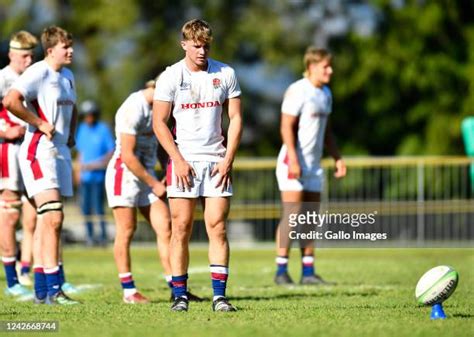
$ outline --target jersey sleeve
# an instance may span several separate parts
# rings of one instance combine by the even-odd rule
[[[29,101],[37,98],[38,92],[41,84],[42,78],[42,72],[38,71],[34,71],[38,68],[29,68],[12,84],[12,89],[18,90],[27,101]]]
[[[241,90],[234,69],[233,69],[229,67],[228,70],[228,83],[227,94],[227,98],[233,98],[237,97],[241,95]]]
[[[115,128],[117,133],[123,133],[133,135],[137,135],[138,131],[140,127],[140,122],[142,118],[142,114],[138,106],[133,105],[133,100],[128,99],[125,103],[121,106],[116,118],[116,124]]]
[[[282,113],[287,114],[294,116],[300,116],[301,112],[304,101],[304,96],[301,89],[300,91],[297,86],[291,85],[287,90],[284,95],[284,99],[283,100],[281,109]]]
[[[159,77],[155,87],[154,96],[154,100],[158,100],[162,101],[171,102],[174,100],[178,79],[175,76],[173,69],[169,66]]]

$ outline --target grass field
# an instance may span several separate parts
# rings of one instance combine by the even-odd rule
[[[73,307],[55,307],[15,302],[9,298],[1,297],[0,320],[55,320],[59,322],[59,332],[46,335],[79,336],[251,336],[421,336],[474,336],[474,249],[326,249],[318,252],[316,263],[319,272],[328,279],[337,281],[339,285],[322,287],[298,286],[286,288],[273,286],[274,258],[272,250],[233,250],[228,294],[239,309],[237,313],[212,313],[210,301],[191,304],[189,313],[174,313],[169,310],[169,292],[161,276],[161,270],[154,249],[135,247],[133,253],[135,284],[154,301],[149,305],[126,305],[121,303],[121,294],[111,250],[69,248],[64,251],[68,281],[77,285],[88,284],[101,286],[74,296],[84,303]],[[460,282],[456,291],[444,306],[449,319],[442,321],[429,321],[430,308],[417,306],[414,297],[414,288],[419,277],[428,269],[439,264],[450,264],[460,273]],[[211,298],[211,293],[206,250],[193,247],[189,285],[193,292]],[[300,267],[295,249],[294,258],[290,263],[291,272],[295,280],[299,279]],[[12,336],[13,332],[2,334]]]

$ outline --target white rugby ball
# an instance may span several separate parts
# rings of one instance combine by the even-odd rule
[[[426,272],[420,279],[417,284],[415,294],[417,302],[424,305],[433,305],[445,301],[454,291],[458,283],[459,277],[458,273],[452,268],[448,266],[437,266]]]

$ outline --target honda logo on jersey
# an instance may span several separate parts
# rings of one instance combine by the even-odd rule
[[[191,103],[187,103],[181,104],[181,109],[193,109],[204,108],[217,107],[221,105],[222,104],[218,101],[213,101],[209,102],[203,102]]]

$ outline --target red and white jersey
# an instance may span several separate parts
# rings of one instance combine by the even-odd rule
[[[0,131],[7,131],[8,127],[17,125],[26,126],[26,123],[5,109],[1,102],[14,82],[20,75],[16,72],[9,66],[7,66],[0,70]],[[4,140],[0,138],[0,144]]]
[[[328,118],[332,110],[332,95],[329,87],[325,86],[321,88],[315,87],[307,78],[303,78],[290,85],[285,94],[281,109],[282,113],[299,117],[296,146],[299,162],[302,168],[303,174],[311,172],[319,168],[321,159],[323,152],[325,132]],[[287,161],[287,153],[286,146],[283,145],[279,156],[279,160]]]
[[[29,110],[36,114],[42,119],[55,126],[55,133],[52,141],[49,140],[32,125],[28,125],[24,143],[30,144],[32,150],[39,151],[46,150],[63,145],[67,144],[69,136],[71,120],[73,113],[73,108],[76,101],[76,96],[74,78],[72,72],[68,69],[63,67],[60,71],[55,71],[43,60],[32,65],[13,83],[12,89],[18,90],[23,96]]]
[[[133,135],[137,138],[134,152],[144,167],[150,168],[154,168],[157,160],[157,149],[158,143],[153,131],[152,122],[152,106],[146,100],[143,91],[138,91],[131,94],[120,107],[116,113],[115,120],[116,147],[113,159],[119,158],[121,153],[121,133]]]
[[[154,99],[173,103],[172,116],[175,121],[175,140],[180,152],[187,161],[203,161],[218,162],[225,156],[226,150],[224,143],[225,139],[222,127],[222,107],[226,100],[240,96],[241,92],[234,70],[230,66],[212,59],[208,59],[208,67],[206,71],[193,72],[188,69],[183,59],[165,70],[160,76],[155,89]]]

